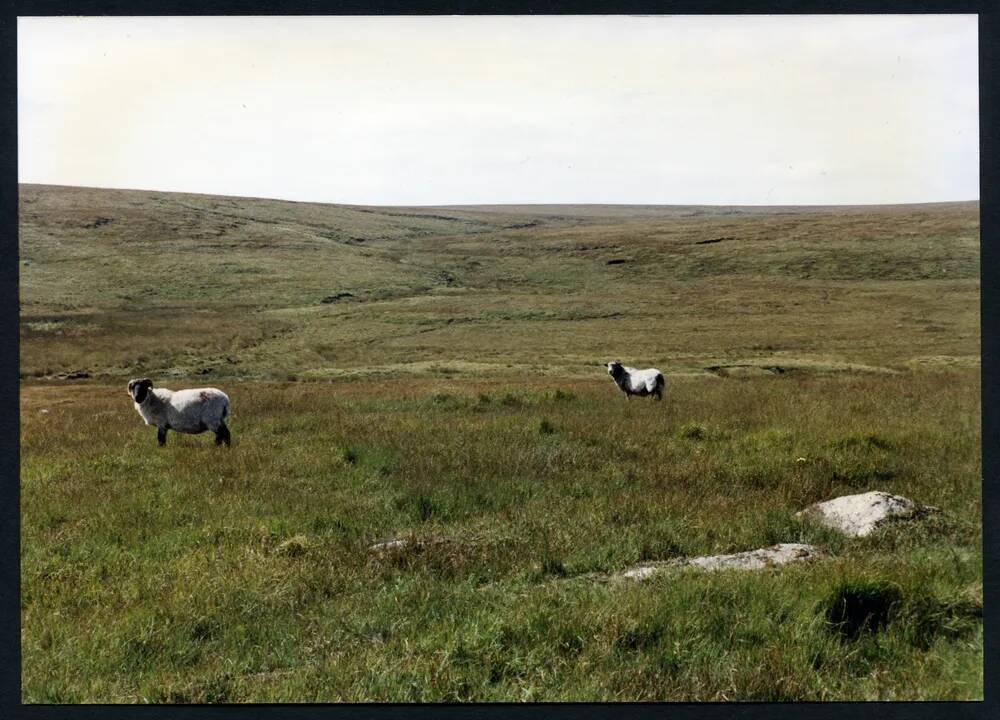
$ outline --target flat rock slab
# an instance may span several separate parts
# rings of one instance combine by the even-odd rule
[[[783,543],[766,548],[726,555],[702,556],[641,565],[621,573],[618,577],[636,580],[643,580],[668,567],[691,567],[707,571],[712,571],[734,569],[759,570],[818,557],[821,553],[812,545],[795,543]]]
[[[372,544],[368,550],[379,553],[382,553],[394,550],[400,550],[404,549],[411,544],[411,541],[407,539],[394,539]]]
[[[431,547],[444,545],[450,541],[446,538],[437,536],[427,536],[423,537],[412,537],[394,538],[378,542],[368,547],[370,552],[378,554],[383,554],[400,553],[406,551],[419,551]]]
[[[911,519],[939,509],[928,506],[921,506],[907,498],[880,491],[874,491],[866,493],[839,497],[831,500],[814,504],[797,513],[795,517],[807,517],[812,518],[851,537],[863,537],[874,531],[877,527],[890,518],[902,518]]]

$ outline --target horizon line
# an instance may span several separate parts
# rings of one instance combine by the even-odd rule
[[[585,201],[553,202],[536,201],[506,202],[388,204],[307,200],[273,197],[152,188],[95,186],[40,182],[28,182],[18,180],[18,187],[29,185],[44,187],[162,193],[234,198],[306,204],[363,207],[405,208],[453,208],[523,206],[576,206],[605,207],[703,207],[736,208],[824,208],[881,207],[973,203],[980,203],[982,198],[891,202],[823,203],[770,203],[766,204],[711,202],[679,202],[675,203],[639,202],[624,203],[618,202],[589,202]]]

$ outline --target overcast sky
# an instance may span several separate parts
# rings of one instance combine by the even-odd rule
[[[540,203],[801,204],[918,202],[978,199],[977,19],[971,15],[931,16],[783,16],[279,18],[21,18],[18,26],[19,175],[21,182],[167,190],[362,204]]]

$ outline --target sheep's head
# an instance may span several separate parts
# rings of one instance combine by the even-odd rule
[[[611,377],[617,379],[625,371],[621,363],[617,361],[613,361],[606,364],[608,372]]]
[[[153,385],[152,381],[148,378],[132,379],[128,384],[128,392],[135,402],[141,404],[146,398]]]

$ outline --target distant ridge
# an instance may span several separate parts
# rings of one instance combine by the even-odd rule
[[[571,215],[581,217],[638,217],[721,215],[746,216],[746,215],[839,212],[870,212],[874,210],[899,210],[961,208],[979,207],[980,199],[917,203],[867,204],[751,205],[702,204],[538,203],[509,203],[406,205],[391,205],[330,202],[178,191],[67,185],[39,183],[19,183],[19,188],[29,188],[74,191],[96,191],[112,193],[137,193],[186,197],[213,198],[230,201],[253,201],[350,208],[368,208],[384,211],[402,210],[422,212],[435,211],[448,211],[553,215]]]

